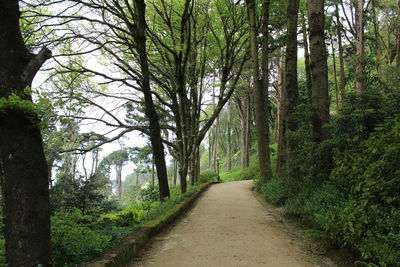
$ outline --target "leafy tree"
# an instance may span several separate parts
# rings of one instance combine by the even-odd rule
[[[127,149],[122,149],[113,152],[105,157],[102,161],[101,164],[102,165],[114,166],[115,168],[116,176],[117,198],[120,202],[122,195],[122,170],[123,166],[129,159],[129,155]]]

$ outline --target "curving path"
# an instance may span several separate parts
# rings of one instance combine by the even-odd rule
[[[203,266],[212,267],[223,267],[246,266],[253,267],[260,266],[283,267],[318,266],[328,266],[310,253],[305,251],[301,241],[291,234],[287,228],[273,216],[272,211],[260,204],[251,192],[252,180],[212,185],[196,203],[192,210],[169,230],[155,238],[153,243],[143,251],[138,260],[132,263],[131,266],[187,267]]]

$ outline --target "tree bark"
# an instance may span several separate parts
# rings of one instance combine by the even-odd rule
[[[339,106],[342,106],[345,96],[345,82],[346,84],[345,78],[344,57],[343,53],[342,34],[341,24],[339,14],[339,7],[337,3],[335,6],[335,12],[337,31],[338,44],[339,54],[339,70],[340,74],[339,91]]]
[[[122,197],[122,169],[123,165],[121,164],[117,164],[115,165],[116,177],[116,182],[117,192],[116,190],[117,200],[120,201],[121,201]]]
[[[145,10],[145,4],[144,0],[134,0],[135,11],[136,15],[136,25],[135,40],[139,57],[139,61],[141,72],[141,88],[144,95],[145,105],[145,114],[149,120],[150,128],[150,140],[152,147],[157,173],[160,195],[160,200],[163,200],[170,196],[166,164],[165,162],[164,147],[162,142],[161,131],[158,114],[157,114],[153,100],[150,86],[148,58],[147,57],[146,38],[145,33],[146,29]]]
[[[174,166],[173,181],[174,186],[178,185],[177,184],[178,168],[178,163],[176,159],[174,159],[173,162]]]
[[[313,134],[315,142],[320,142],[329,138],[329,133],[327,129],[322,127],[330,121],[329,111],[328,76],[327,63],[327,59],[324,30],[325,23],[324,6],[324,0],[308,0],[308,14],[310,33],[310,54],[312,78],[312,104],[316,114],[313,119]]]
[[[280,81],[277,88],[279,96],[278,99],[277,117],[278,123],[278,131],[277,135],[278,141],[278,149],[277,158],[276,173],[278,176],[280,175],[286,160],[285,150],[285,145],[284,134],[286,125],[286,121],[284,109],[284,99],[283,95],[285,94],[285,85],[284,78],[285,80],[284,69],[284,60],[280,58],[277,64],[278,68],[278,76]]]
[[[199,155],[199,147],[196,147],[193,151],[191,156],[190,159],[190,184],[193,185],[198,181],[198,177],[199,173],[198,171]]]
[[[232,111],[231,102],[229,99],[228,106],[228,122],[227,137],[226,156],[226,171],[230,171],[232,167],[232,127],[231,123],[232,117]]]
[[[38,124],[39,120],[37,114],[33,111],[27,109],[20,105],[0,106],[0,175],[5,205],[5,226],[4,230],[6,246],[6,257],[8,266],[36,266],[40,264],[44,266],[50,266],[51,251],[50,246],[50,218],[48,169],[43,147],[42,138]],[[21,102],[32,103],[31,96],[25,89],[30,86],[37,72],[45,61],[51,57],[51,52],[45,48],[36,55],[30,54],[25,45],[21,35],[19,24],[20,11],[17,0],[3,1],[0,7],[0,99],[6,100],[12,93],[21,97]]]
[[[253,81],[253,95],[255,106],[255,116],[258,152],[258,156],[260,176],[260,182],[264,183],[272,177],[272,173],[270,164],[269,143],[269,131],[267,115],[267,106],[266,91],[269,88],[262,88],[268,83],[267,78],[268,72],[265,72],[268,65],[268,62],[262,62],[262,64],[264,75],[260,76],[258,53],[258,45],[257,38],[258,32],[256,28],[255,13],[255,0],[246,0],[248,11],[250,38],[252,63]],[[268,5],[269,1],[263,1],[263,23],[262,27],[263,33],[263,42],[266,42],[267,35],[268,13],[269,8]],[[262,47],[262,60],[266,61],[268,56],[268,47],[265,51],[265,43]]]
[[[333,74],[335,89],[335,93],[337,106],[339,106],[339,91],[337,75],[337,70],[336,57],[335,53],[334,40],[332,34],[330,37],[332,53],[333,67]]]
[[[250,139],[250,135],[251,115],[250,96],[247,96],[244,113],[244,117],[243,117],[241,122],[243,131],[242,134],[242,138],[241,161],[241,165],[242,169],[249,167],[250,159],[250,143],[251,145]]]
[[[287,14],[288,20],[286,46],[285,71],[285,88],[283,97],[284,109],[286,121],[286,125],[285,129],[293,132],[298,129],[298,124],[295,117],[295,109],[299,103],[298,83],[297,72],[297,24],[299,5],[299,0],[290,0],[288,4]],[[287,133],[283,132],[286,148],[286,154],[289,155],[296,148],[295,142],[287,138]]]
[[[400,71],[400,31],[398,28],[397,41],[397,63],[396,61],[397,65],[397,67]],[[398,10],[399,8],[398,12],[400,12],[400,0],[398,2]]]
[[[251,113],[250,104],[250,97],[246,92],[242,95],[237,97],[236,100],[237,107],[240,119],[240,153],[241,157],[240,161],[242,169],[247,168],[249,165],[250,143],[250,120],[251,116],[250,111]]]
[[[311,71],[310,60],[309,47],[308,38],[307,27],[306,23],[305,14],[302,14],[302,21],[303,41],[304,50],[305,64],[306,78],[307,92],[307,96],[308,104],[311,104],[312,100],[312,86]]]
[[[364,5],[364,0],[357,0],[356,13],[356,54],[357,58],[356,73],[357,77],[356,80],[355,89],[358,93],[362,92],[365,86],[364,60],[363,58],[365,53],[364,50],[364,9],[363,11]]]

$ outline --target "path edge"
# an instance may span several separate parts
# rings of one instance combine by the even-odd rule
[[[126,266],[139,252],[147,243],[150,239],[165,229],[179,217],[191,208],[195,201],[213,184],[218,182],[209,182],[200,186],[193,195],[185,198],[170,209],[156,218],[146,223],[137,230],[129,234],[113,247],[97,259],[84,265],[86,267],[115,267]]]

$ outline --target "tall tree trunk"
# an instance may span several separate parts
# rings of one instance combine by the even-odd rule
[[[270,10],[269,12],[270,4],[270,0],[263,0],[262,5],[263,14],[262,15],[262,23],[261,28],[262,40],[261,51],[262,55],[261,70],[261,79],[262,85],[260,94],[259,95],[261,100],[257,100],[259,106],[261,106],[260,111],[262,115],[258,123],[263,123],[262,132],[262,142],[264,142],[262,154],[262,158],[259,158],[260,170],[262,165],[265,170],[263,175],[263,171],[260,172],[262,180],[264,176],[264,182],[272,178],[272,172],[270,156],[270,149],[269,145],[270,141],[270,130],[269,119],[271,116],[270,112],[269,97],[269,34],[269,20]]]
[[[278,69],[279,74],[278,76],[280,80],[278,88],[279,99],[277,112],[278,122],[278,134],[277,132],[278,140],[278,151],[277,156],[276,175],[280,175],[283,167],[285,163],[286,156],[285,155],[285,145],[284,134],[286,127],[286,120],[285,116],[286,114],[284,111],[285,106],[284,102],[285,86],[284,64],[284,60],[280,59],[280,62],[278,62]]]
[[[181,192],[184,193],[187,191],[187,182],[188,166],[187,161],[183,158],[185,157],[180,157],[179,166],[179,173],[181,189]]]
[[[364,52],[364,9],[363,11],[364,5],[364,0],[357,0],[356,13],[356,56],[357,56],[356,75],[357,75],[355,89],[358,93],[362,92],[365,86],[364,60],[363,58],[365,53]]]
[[[293,132],[298,129],[298,124],[295,117],[295,109],[299,103],[298,83],[297,74],[297,24],[299,5],[299,0],[290,0],[288,3],[287,15],[288,19],[288,23],[286,45],[285,72],[285,88],[283,97],[284,109],[286,120],[286,125],[285,129]],[[290,156],[290,153],[296,148],[295,142],[287,138],[287,133],[283,132],[286,148],[286,154]]]
[[[246,0],[248,11],[250,38],[252,60],[253,82],[253,94],[255,106],[255,116],[259,164],[260,178],[260,182],[264,183],[271,178],[272,174],[270,163],[269,144],[269,131],[267,115],[267,106],[266,91],[269,88],[263,88],[263,85],[267,84],[267,78],[268,72],[266,72],[260,77],[258,53],[258,45],[257,40],[258,32],[256,28],[255,11],[255,0]],[[269,1],[263,0],[263,23],[262,27],[263,35],[263,42],[266,42],[267,34],[268,19]],[[265,43],[262,47],[262,60],[266,61],[268,56],[268,48],[265,48]],[[268,63],[266,62],[262,62],[263,72],[268,67]]]
[[[117,164],[115,165],[116,177],[116,182],[117,192],[116,190],[117,200],[120,201],[121,201],[122,197],[122,164]]]
[[[232,129],[231,125],[232,115],[231,100],[229,100],[228,103],[228,115],[227,138],[227,144],[226,163],[226,170],[229,172],[231,170],[232,164],[232,150],[231,145],[232,147],[231,141],[232,137],[231,136]]]
[[[305,64],[306,78],[307,92],[307,96],[308,104],[311,104],[312,100],[312,85],[311,72],[310,59],[309,48],[308,37],[306,21],[305,14],[302,14],[302,22],[303,42],[304,50]]]
[[[213,172],[212,170],[213,162],[212,164],[213,150],[213,139],[214,141],[213,134],[213,128],[211,128],[208,135],[208,141],[209,145],[208,152],[208,161],[209,171],[212,172]]]
[[[201,148],[197,147],[196,154],[197,161],[196,162],[196,178],[195,182],[198,182],[200,177],[200,160],[201,158],[200,149]]]
[[[375,44],[376,64],[378,77],[381,81],[383,79],[382,72],[381,63],[382,65],[382,55],[381,42],[379,32],[379,25],[377,20],[376,7],[376,0],[371,0],[372,6],[372,20],[374,31],[374,36],[375,40],[374,44]]]
[[[397,36],[397,55],[396,64],[398,69],[400,70],[400,31]]]
[[[250,120],[251,116],[250,111],[251,111],[250,106],[250,101],[249,97],[247,93],[246,93],[236,99],[237,107],[239,113],[240,121],[240,153],[241,157],[240,162],[242,169],[247,168],[249,165],[250,143]]]
[[[245,168],[249,167],[250,159],[250,135],[251,115],[250,96],[246,96],[244,115],[244,117],[242,120],[242,126],[243,130],[242,135],[241,164],[242,169]]]
[[[332,34],[330,37],[332,53],[333,67],[333,74],[335,89],[335,93],[337,106],[339,106],[339,91],[337,75],[336,54],[335,56],[335,53],[334,40]]]
[[[339,54],[339,69],[340,73],[339,94],[339,106],[342,106],[344,101],[345,95],[345,82],[346,84],[345,77],[344,57],[343,53],[342,34],[342,26],[340,21],[339,12],[339,7],[337,3],[335,6],[335,12],[337,31],[338,44]]]
[[[329,133],[327,129],[323,127],[325,124],[329,123],[329,105],[328,82],[327,60],[325,40],[324,29],[325,24],[324,5],[324,0],[308,0],[308,14],[310,33],[310,53],[312,76],[312,104],[316,113],[313,120],[313,133],[315,141],[318,142],[328,139]]]
[[[50,218],[48,169],[43,147],[41,134],[38,126],[39,122],[37,114],[33,110],[25,107],[33,105],[30,94],[25,89],[30,86],[37,72],[44,62],[51,57],[51,52],[44,47],[37,55],[30,54],[25,45],[20,32],[19,23],[20,12],[17,0],[3,1],[0,7],[0,97],[5,103],[0,108],[0,175],[5,205],[5,226],[4,230],[7,262],[8,266],[49,266],[50,258]],[[7,99],[12,94],[18,95],[21,99],[19,104],[7,103]]]
[[[173,183],[175,187],[177,184],[178,168],[178,163],[176,159],[173,160],[174,169],[173,178]]]
[[[159,117],[154,106],[150,85],[149,70],[147,54],[145,30],[146,30],[145,9],[145,4],[144,0],[134,0],[135,11],[136,15],[136,25],[135,40],[139,57],[139,62],[141,70],[141,88],[144,95],[145,105],[145,113],[149,121],[150,129],[150,141],[151,143],[156,166],[160,192],[160,201],[170,196],[168,181],[167,170],[165,160],[163,142],[162,144],[161,130],[159,122]]]
[[[199,157],[199,147],[196,147],[193,151],[191,156],[190,159],[190,181],[191,185],[193,185],[198,181],[198,177],[199,173],[198,171]]]
[[[400,71],[400,29],[398,29],[397,38],[397,63],[396,61],[397,65],[397,67]],[[400,13],[400,0],[398,2],[398,10],[399,8],[398,12]]]

